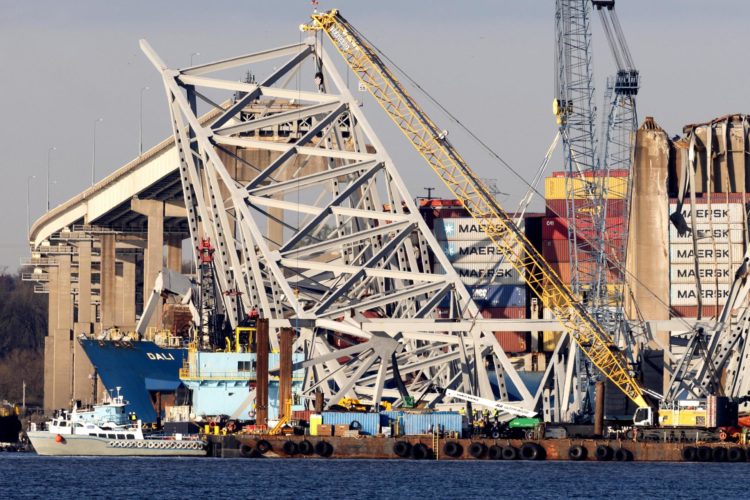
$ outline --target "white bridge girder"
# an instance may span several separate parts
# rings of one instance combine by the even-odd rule
[[[507,400],[506,380],[510,380],[521,397],[520,405],[531,410],[541,404],[541,392],[527,387],[490,330],[482,327],[479,311],[420,214],[394,164],[328,56],[314,41],[229,59],[182,70],[169,69],[147,42],[141,41],[143,51],[162,76],[181,162],[180,169],[192,241],[209,236],[216,250],[215,265],[221,292],[240,291],[223,299],[227,315],[234,324],[239,313],[258,307],[275,332],[286,321],[299,334],[294,347],[306,354],[305,392],[322,391],[332,405],[345,395],[376,404],[384,397],[401,400],[394,382],[393,359],[410,393],[429,402],[443,397],[442,391],[449,388],[493,400]],[[258,85],[219,79],[213,73],[280,58],[275,71]],[[236,92],[219,107],[216,118],[201,124],[197,118],[197,99],[205,90]],[[234,158],[257,171],[256,177],[244,185],[233,178],[220,153],[236,147]],[[262,128],[305,123],[285,144],[257,139]],[[263,113],[257,105],[248,113],[247,105],[288,99],[289,110]],[[250,164],[241,158],[240,151],[266,152],[264,161]],[[434,321],[441,299],[451,301],[450,318]],[[296,79],[289,76],[308,74],[311,88],[285,88]],[[283,241],[272,241],[263,228],[274,224],[283,235]],[[312,74],[320,70],[324,82],[319,89],[312,87]],[[436,274],[429,263],[431,253],[444,271]],[[342,350],[334,346],[338,338],[353,345]],[[317,70],[304,72],[304,63],[311,61]]]

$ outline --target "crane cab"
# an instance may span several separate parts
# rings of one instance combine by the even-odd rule
[[[633,419],[633,426],[640,427],[653,426],[654,422],[654,410],[650,407],[639,407],[635,412]]]

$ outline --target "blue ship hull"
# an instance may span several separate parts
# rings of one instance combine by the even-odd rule
[[[116,387],[121,387],[121,393],[129,403],[125,411],[133,412],[145,422],[154,422],[158,419],[155,404],[156,393],[174,393],[180,385],[179,372],[187,355],[186,349],[173,348],[168,350],[148,341],[127,342],[89,340],[81,339],[80,342],[86,354],[96,370],[107,390],[114,391]]]

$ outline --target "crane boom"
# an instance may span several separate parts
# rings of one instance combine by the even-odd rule
[[[450,389],[446,389],[446,395],[450,397],[460,399],[466,401],[488,408],[496,409],[502,412],[517,416],[531,418],[536,416],[537,412],[525,409],[511,404],[498,401],[494,401],[469,394]]]
[[[323,30],[351,69],[425,160],[475,220],[505,259],[520,272],[527,272],[527,282],[532,290],[554,314],[592,363],[626,395],[640,407],[647,405],[640,387],[628,370],[623,357],[613,350],[606,334],[547,263],[467,164],[425,112],[407,92],[378,56],[372,46],[335,10],[312,15],[312,25],[302,25],[302,30]]]

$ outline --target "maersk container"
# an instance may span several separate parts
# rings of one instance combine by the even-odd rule
[[[669,246],[670,264],[689,264],[694,262],[697,257],[698,263],[712,263],[727,264],[731,263],[739,265],[743,262],[744,252],[744,244],[716,243],[697,243],[697,254],[694,250],[693,243],[671,243]]]
[[[677,306],[692,306],[698,304],[698,291],[695,283],[691,284],[672,284],[670,287],[670,305]],[[731,285],[728,283],[713,284],[709,283],[701,283],[701,287],[700,296],[703,304],[708,305],[723,305],[728,300]]]
[[[322,412],[323,425],[350,425],[355,421],[360,424],[360,433],[366,435],[375,435],[380,433],[380,413],[350,412]]]
[[[506,262],[500,263],[468,263],[456,262],[452,266],[463,282],[468,285],[475,285],[479,283],[496,284],[507,284],[514,285],[523,284],[525,281],[511,264]],[[435,267],[435,273],[444,273],[443,266],[438,263]]]
[[[442,218],[433,220],[433,232],[437,239],[447,241],[459,241],[483,239],[486,238],[486,233],[483,225],[480,225],[473,217],[461,217],[459,218]],[[495,225],[501,225],[499,219],[491,219]],[[521,226],[523,229],[523,222]]]
[[[490,239],[474,239],[473,240],[455,241],[438,240],[440,245],[451,263],[469,264],[480,263],[489,264],[496,263],[503,254]]]
[[[526,291],[525,286],[519,285],[489,285],[487,286],[471,286],[467,288],[473,299],[480,308],[487,307],[495,308],[498,307],[526,307]]]
[[[699,242],[736,243],[744,243],[746,239],[746,233],[742,224],[732,223],[718,223],[703,223],[692,225],[691,232],[687,232],[681,236],[676,228],[673,224],[669,224],[669,231],[670,243],[688,243],[692,244],[694,233],[695,239]]]
[[[695,284],[697,280],[703,283],[733,283],[735,270],[732,264],[699,263],[697,273],[694,264],[670,264],[670,283],[675,284]]]
[[[706,223],[733,223],[742,224],[745,216],[745,208],[744,204],[740,202],[718,203],[713,201],[709,206],[706,199],[696,200],[695,213],[695,221],[692,220],[692,211],[690,202],[683,204],[681,212],[686,221],[690,226],[694,222],[696,225]],[[676,202],[670,202],[669,209],[669,214],[675,213],[677,206]]]
[[[403,427],[402,433],[406,435],[415,435],[430,434],[435,430],[442,432],[462,434],[463,428],[463,416],[455,412],[433,412],[429,413],[403,413],[402,417]]]

